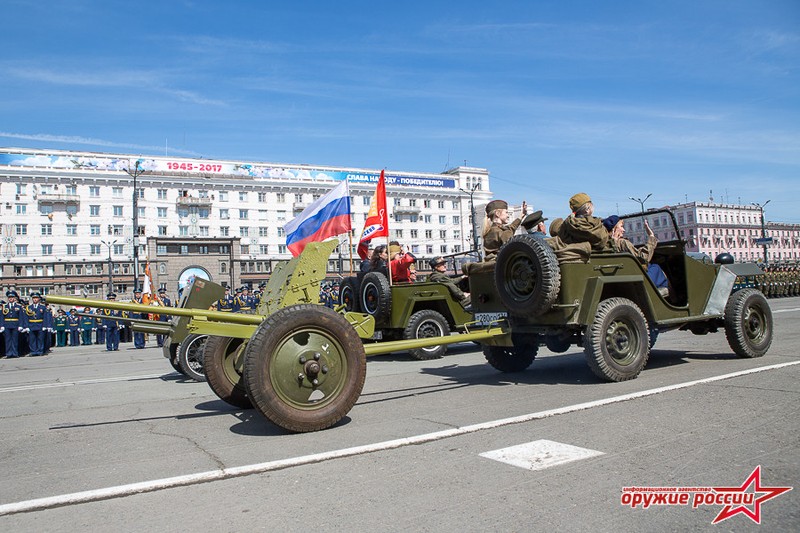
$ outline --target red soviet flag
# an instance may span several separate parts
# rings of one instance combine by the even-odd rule
[[[375,193],[371,201],[370,207],[358,246],[357,250],[359,256],[363,259],[367,259],[369,241],[374,238],[389,235],[388,222],[388,215],[386,207],[385,176],[382,169]]]

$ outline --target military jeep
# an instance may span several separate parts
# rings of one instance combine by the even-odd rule
[[[373,317],[375,321],[375,333],[372,340],[387,340],[414,339],[449,336],[451,331],[463,329],[464,325],[473,321],[472,314],[464,310],[460,303],[454,299],[445,285],[435,282],[394,283],[390,286],[388,278],[381,272],[369,272],[359,276],[346,277],[340,285],[339,301],[347,311],[364,313]],[[447,348],[446,344],[411,349],[407,352],[414,358],[420,360],[434,359],[443,356]]]
[[[772,341],[773,327],[770,307],[759,291],[749,288],[732,292],[736,275],[725,265],[697,261],[686,253],[686,242],[681,239],[673,214],[669,210],[647,211],[646,217],[663,229],[664,221],[671,225],[666,234],[677,237],[658,243],[651,262],[660,266],[669,281],[669,295],[662,295],[648,276],[646,267],[629,253],[592,253],[586,262],[558,262],[554,252],[542,235],[527,234],[513,236],[500,250],[494,265],[476,265],[470,271],[470,289],[476,320],[480,322],[506,321],[510,330],[507,334],[482,341],[484,354],[489,364],[499,370],[509,372],[525,370],[532,363],[541,344],[558,354],[575,345],[583,348],[588,365],[597,376],[608,381],[622,381],[635,378],[645,366],[658,333],[671,330],[686,330],[698,335],[724,330],[732,350],[740,357],[759,357],[766,353]],[[640,227],[642,215],[629,215],[621,217],[633,229]]]

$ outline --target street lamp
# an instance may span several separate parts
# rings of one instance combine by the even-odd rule
[[[134,170],[132,172],[129,167],[125,169],[125,172],[133,178],[133,252],[134,274],[134,291],[138,289],[139,262],[138,258],[139,250],[138,210],[138,198],[137,177],[145,173],[145,169],[140,169],[140,161],[136,160]]]
[[[478,238],[477,229],[475,221],[474,196],[475,191],[478,189],[479,185],[480,184],[476,183],[468,190],[466,190],[459,188],[461,192],[469,195],[470,203],[470,216],[472,231],[473,251],[477,253],[480,260],[480,255],[478,249]]]
[[[764,207],[772,200],[768,200],[762,204],[754,202],[751,203],[760,210],[761,220],[761,227],[762,231],[761,233],[762,237],[764,262],[765,266],[769,266],[767,249],[766,230],[764,215]]]
[[[640,204],[641,208],[641,213],[643,214],[645,213],[644,204],[652,195],[652,193],[650,193],[643,199],[642,199],[631,197],[628,198]]]
[[[108,284],[109,288],[108,293],[113,292],[113,282],[112,273],[113,265],[111,252],[112,246],[116,244],[117,240],[109,242],[102,240],[100,242],[108,247]]]

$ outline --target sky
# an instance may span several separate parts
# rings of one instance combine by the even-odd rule
[[[650,195],[646,208],[691,201],[764,204],[767,220],[800,224],[800,0],[473,1],[234,1],[5,0],[0,61],[0,146],[178,156],[437,173],[461,165],[488,168],[494,196],[542,210],[550,217],[566,215],[569,197],[578,191],[590,194],[600,215],[638,211],[639,204],[629,199]]]

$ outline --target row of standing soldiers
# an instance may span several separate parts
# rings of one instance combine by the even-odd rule
[[[772,298],[796,296],[800,296],[800,267],[797,265],[773,265],[763,268],[764,274],[757,277],[757,286],[766,297]]]
[[[261,291],[255,291],[251,296],[249,287],[245,286],[237,289],[235,295],[231,293],[230,287],[225,287],[225,295],[213,304],[214,310],[225,312],[233,312],[249,314],[255,313],[257,308],[261,301]]]
[[[95,337],[95,344],[105,344],[108,351],[118,351],[120,340],[127,342],[133,338],[135,348],[144,348],[144,333],[134,332],[119,318],[148,318],[143,314],[100,309],[97,313],[92,313],[89,307],[80,312],[75,307],[68,313],[61,309],[55,311],[48,306],[43,296],[37,292],[31,293],[31,303],[21,302],[17,291],[11,290],[6,293],[7,302],[0,302],[0,334],[3,338],[0,348],[0,354],[10,358],[16,358],[29,352],[31,356],[39,356],[49,353],[51,347],[91,345],[93,333]],[[172,306],[172,302],[161,289],[158,296],[158,306]],[[135,291],[133,301],[142,304],[141,291]],[[164,336],[157,335],[158,346],[163,346]],[[116,294],[111,293],[106,297],[111,301],[116,300]],[[159,320],[166,321],[170,318],[165,315],[159,315]]]

